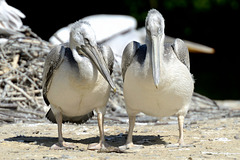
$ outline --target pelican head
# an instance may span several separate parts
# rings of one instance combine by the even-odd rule
[[[152,65],[153,79],[156,87],[157,89],[160,82],[160,67],[162,62],[161,61],[161,56],[163,55],[164,51],[164,38],[165,40],[164,27],[165,29],[164,19],[160,13],[156,10],[155,9],[151,9],[148,13],[145,24],[146,32],[146,42],[151,51],[149,51],[151,55]]]
[[[79,58],[81,57],[78,55],[83,55],[89,58],[97,68],[102,75],[113,89],[116,90],[116,88],[111,78],[109,70],[104,60],[103,59],[102,53],[98,50],[97,45],[95,34],[89,23],[85,21],[81,21],[81,20],[76,22],[72,25],[70,33],[70,37],[69,44],[72,51],[73,52],[78,53],[76,58],[76,56],[74,56],[74,57],[77,62],[78,57]]]

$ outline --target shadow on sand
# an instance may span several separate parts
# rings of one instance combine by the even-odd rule
[[[21,135],[21,136],[12,137],[4,139],[6,141],[12,141],[26,143],[43,146],[50,147],[59,140],[58,139],[57,137],[47,137],[29,136],[25,136]],[[158,136],[146,135],[144,136],[140,135],[136,135],[134,136],[133,137],[133,142],[134,144],[146,146],[153,145],[164,144],[162,145],[168,144],[164,141],[162,136]],[[105,136],[106,142],[112,146],[117,147],[124,145],[126,141],[127,135],[122,133],[118,135]],[[90,137],[92,138],[87,138],[79,140],[77,140],[69,138],[65,138],[63,139],[67,142],[74,143],[79,143],[88,145],[89,144],[94,143],[98,143],[99,139],[99,137]]]

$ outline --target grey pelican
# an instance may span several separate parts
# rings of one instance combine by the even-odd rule
[[[11,6],[9,6],[5,0],[0,0],[0,34],[15,34],[20,30],[23,25],[21,18],[25,18],[25,15],[19,10]]]
[[[187,48],[183,41],[179,39],[175,39],[174,43],[164,44],[164,36],[165,38],[164,30],[165,26],[164,19],[160,13],[156,9],[151,9],[148,13],[145,23],[146,33],[146,44],[142,45],[136,41],[131,42],[125,47],[122,58],[123,93],[129,118],[129,131],[125,147],[130,148],[134,148],[135,146],[132,140],[132,135],[135,123],[136,114],[140,112],[157,117],[162,117],[174,115],[178,116],[179,134],[179,138],[178,145],[184,145],[183,132],[183,128],[184,118],[189,108],[194,88],[194,82],[190,72],[189,53]]]
[[[50,104],[51,108],[48,112],[46,116],[50,121],[58,123],[58,143],[55,144],[50,148],[57,149],[72,147],[72,145],[64,141],[62,134],[62,122],[66,122],[83,123],[91,117],[93,116],[93,109],[97,112],[98,123],[100,134],[100,139],[98,144],[90,144],[87,149],[94,150],[100,149],[107,146],[104,137],[104,129],[103,125],[104,121],[104,116],[106,109],[106,105],[109,98],[111,88],[116,89],[114,84],[110,76],[114,61],[114,57],[110,47],[97,45],[95,34],[89,23],[81,20],[74,23],[71,28],[69,43],[59,45],[52,49],[46,58],[43,75],[43,96],[46,103],[48,106]]]

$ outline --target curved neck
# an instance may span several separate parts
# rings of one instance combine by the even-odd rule
[[[77,73],[76,76],[77,76],[79,81],[81,81],[81,84],[88,84],[95,83],[95,82],[97,79],[98,71],[95,65],[93,65],[91,61],[88,57],[80,55],[76,49],[71,49],[73,57],[77,64],[76,67],[77,67],[76,72]]]

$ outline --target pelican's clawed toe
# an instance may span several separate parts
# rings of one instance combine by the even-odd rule
[[[106,143],[95,143],[89,144],[87,149],[90,150],[98,150],[105,149],[111,146],[105,142]]]
[[[72,143],[66,142],[58,143],[60,142],[57,143],[52,145],[50,149],[57,150],[63,150],[72,149],[76,149],[79,148]]]
[[[144,146],[142,145],[136,145],[132,143],[128,143],[130,144],[125,144],[125,145],[118,147],[122,150],[138,150],[144,148]]]

